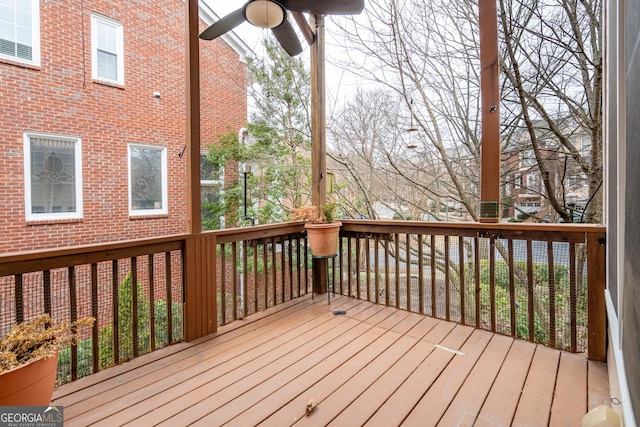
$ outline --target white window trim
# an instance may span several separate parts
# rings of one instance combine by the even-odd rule
[[[91,17],[91,47],[92,69],[92,78],[93,80],[123,85],[125,84],[124,73],[124,45],[123,24],[117,21],[100,15],[92,14]],[[113,80],[98,76],[97,49],[97,24],[100,23],[116,27],[117,59],[117,79]]]
[[[129,216],[143,216],[168,215],[168,178],[167,155],[167,147],[154,145],[134,143],[129,143],[127,150],[128,176],[128,206]],[[152,149],[161,151],[161,160],[162,202],[162,209],[150,209],[136,210],[132,209],[132,191],[133,189],[131,179],[131,148],[134,147]]]
[[[31,18],[32,34],[32,60],[28,60],[14,56],[0,54],[0,58],[7,59],[16,62],[35,66],[39,67],[41,64],[40,27],[40,12],[39,8],[40,0],[26,0],[27,1],[31,1],[32,14]],[[24,2],[25,0],[19,0]]]
[[[51,134],[28,132],[24,132],[23,136],[24,152],[25,211],[26,221],[56,220],[83,219],[83,207],[82,176],[81,138],[77,137],[65,136]],[[75,150],[74,154],[75,170],[76,206],[76,212],[35,213],[32,213],[31,186],[31,151],[30,146],[32,137],[55,139],[74,142]]]

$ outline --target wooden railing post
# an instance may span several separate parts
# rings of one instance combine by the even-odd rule
[[[605,289],[605,277],[606,271],[605,264],[606,260],[605,251],[605,232],[587,232],[587,238],[588,304],[588,334],[587,355],[588,359],[598,361],[606,361],[606,339],[607,335],[606,322]]]
[[[212,234],[195,234],[186,238],[184,254],[185,264],[184,268],[185,286],[185,314],[184,319],[185,341],[191,341],[216,332],[217,328],[216,263],[216,236]]]

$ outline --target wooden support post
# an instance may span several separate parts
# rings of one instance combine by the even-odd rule
[[[191,341],[216,332],[217,328],[216,274],[216,236],[212,234],[196,234],[186,238],[184,251],[185,309],[184,324],[186,341]]]
[[[187,184],[187,233],[201,233],[201,209],[200,172],[200,93],[199,58],[199,12],[197,0],[186,0],[186,7],[186,72],[186,155],[182,158],[186,158]]]
[[[216,241],[215,236],[201,235],[200,152],[200,92],[199,59],[199,9],[197,0],[186,0],[186,117],[187,223],[187,232],[192,235],[185,240],[184,255],[184,337],[188,342],[215,332],[217,328],[216,277]]]
[[[587,278],[588,282],[587,286],[588,298],[588,319],[587,358],[591,360],[605,362],[606,358],[607,334],[605,293],[606,269],[605,265],[606,259],[605,232],[589,232],[587,235]]]
[[[499,123],[500,109],[499,80],[497,15],[496,0],[479,0],[480,63],[481,67],[481,103],[482,131],[481,144],[482,148],[481,161],[481,181],[480,222],[493,223],[500,221],[500,131]]]
[[[311,163],[312,167],[312,203],[317,206],[323,205],[326,201],[327,192],[326,149],[326,111],[325,88],[325,38],[324,17],[320,15],[312,15],[312,27],[315,27],[315,42],[311,47],[311,103],[312,137]],[[312,272],[314,292],[320,294],[327,292],[327,259],[312,259]]]

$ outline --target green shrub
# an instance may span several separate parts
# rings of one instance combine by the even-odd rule
[[[122,362],[133,358],[132,285],[131,275],[129,273],[119,285],[118,303],[119,361]],[[137,313],[138,321],[138,339],[139,355],[149,352],[151,348],[150,333],[150,303],[142,291],[140,283],[137,287],[138,301]],[[113,344],[113,326],[109,325],[100,329],[98,338],[99,342],[98,362],[100,371],[115,364]],[[167,301],[159,300],[154,302],[155,326],[155,343],[157,349],[169,345],[167,330]],[[92,371],[92,337],[79,341],[77,348],[78,354],[78,378],[90,375]],[[58,376],[57,383],[62,384],[71,381],[71,348],[67,347],[59,352]],[[172,302],[172,338],[174,342],[182,339],[182,305],[177,302]]]

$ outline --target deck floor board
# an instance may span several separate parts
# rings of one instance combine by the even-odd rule
[[[238,426],[261,425],[267,426],[382,425],[487,425],[498,426],[525,423],[535,425],[578,425],[586,410],[606,400],[609,392],[605,365],[587,362],[584,356],[565,353],[528,342],[342,296],[336,296],[328,307],[326,299],[305,296],[219,328],[217,334],[193,342],[174,345],[55,389],[53,404],[64,406],[65,426],[171,425]],[[312,398],[315,406],[310,415],[305,417],[306,405]],[[346,310],[346,315],[333,315],[335,309]]]

